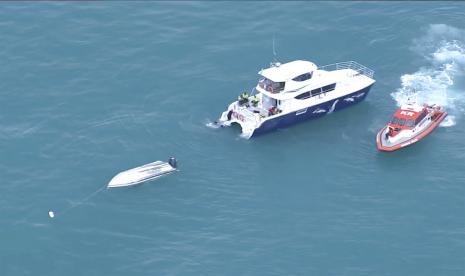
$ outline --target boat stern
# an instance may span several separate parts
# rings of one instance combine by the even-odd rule
[[[227,110],[223,112],[219,119],[216,123],[223,127],[230,126],[235,123],[241,126],[242,132],[241,136],[248,139],[251,138],[254,132],[260,125],[262,120],[267,114],[264,113],[264,111],[257,108],[255,109],[247,105],[242,105],[237,101],[229,105]]]

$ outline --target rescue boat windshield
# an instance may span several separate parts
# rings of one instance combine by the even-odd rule
[[[415,125],[415,120],[410,119],[406,119],[400,118],[394,116],[390,122],[392,124],[399,125],[397,126],[414,127]]]
[[[405,119],[402,119],[397,117],[393,117],[390,122],[391,124],[395,124],[401,126],[403,126],[405,122]]]
[[[259,81],[258,83],[260,88],[272,93],[278,93],[284,90],[285,84],[285,82],[274,82],[271,80],[264,77],[262,77]]]
[[[405,126],[410,127],[414,127],[415,125],[415,120],[406,120],[405,125]]]

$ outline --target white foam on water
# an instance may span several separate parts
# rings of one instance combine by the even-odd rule
[[[207,120],[206,124],[205,122],[205,126],[206,126],[213,129],[217,129],[221,127],[221,125],[215,122],[213,122],[209,120]]]
[[[451,115],[448,115],[439,125],[439,127],[450,127],[455,125],[456,124],[455,120],[455,116]]]
[[[457,87],[456,82],[465,75],[465,31],[460,29],[443,24],[430,25],[426,35],[418,39],[414,40],[414,45],[411,49],[423,56],[429,62],[429,66],[421,67],[416,73],[401,75],[401,87],[391,94],[396,101],[398,106],[404,104],[408,99],[413,97],[420,104],[426,103],[440,105],[442,109],[453,115],[449,115],[447,120],[440,125],[446,127],[455,125],[457,119],[465,109],[465,88]],[[416,91],[413,95],[411,91]]]
[[[241,133],[239,136],[240,138],[245,139],[250,139],[251,135],[251,133]]]

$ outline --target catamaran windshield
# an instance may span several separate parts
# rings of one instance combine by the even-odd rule
[[[272,93],[276,93],[280,92],[284,89],[285,83],[286,82],[274,82],[269,79],[265,78],[261,78],[259,81],[259,86],[265,90]]]

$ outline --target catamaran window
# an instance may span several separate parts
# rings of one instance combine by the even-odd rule
[[[321,88],[317,88],[319,89],[315,89],[311,91],[311,95],[312,97],[318,95],[322,93]]]
[[[276,100],[263,94],[262,97],[262,105],[264,109],[268,109],[272,107],[272,106],[276,106]]]
[[[323,87],[315,89],[311,91],[312,96],[314,96],[334,90],[336,86],[335,82],[334,84],[327,85]]]
[[[276,93],[280,92],[284,89],[285,83],[286,82],[274,82],[266,78],[263,78],[259,80],[259,87],[260,87],[265,90],[272,93]]]
[[[327,85],[323,87],[322,86],[322,91],[325,92],[333,91],[335,88],[336,84],[335,83],[333,84]]]
[[[300,81],[305,81],[309,79],[311,79],[312,75],[311,71],[310,73],[305,73],[294,78],[292,79],[295,81],[302,82]]]
[[[295,97],[295,99],[306,99],[310,97],[310,92],[306,92],[304,93],[303,93]]]

